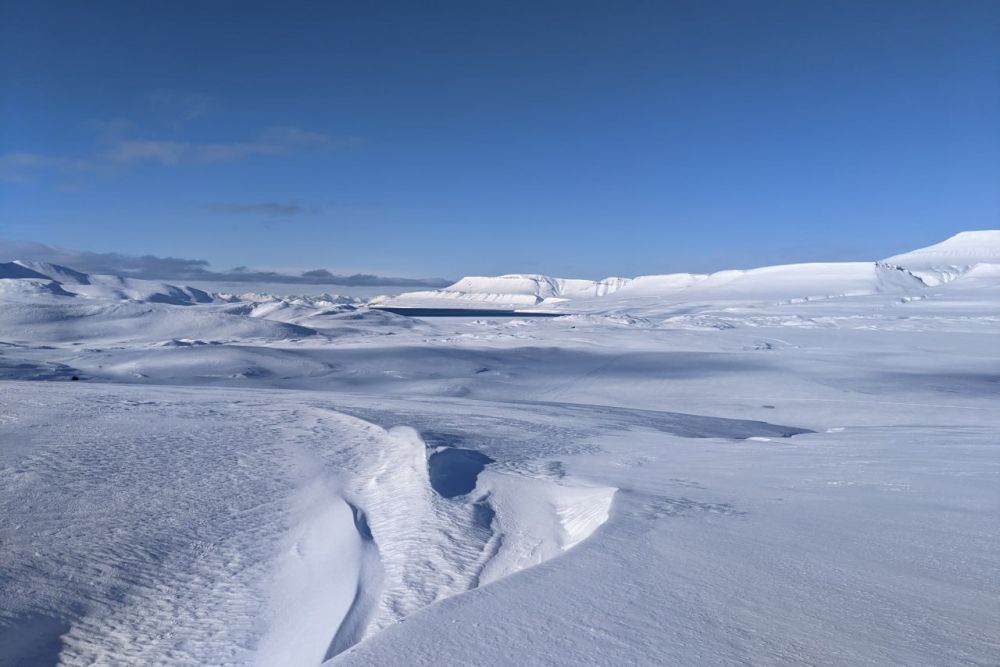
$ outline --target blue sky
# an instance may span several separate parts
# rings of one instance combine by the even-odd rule
[[[5,2],[0,5],[0,238],[30,240],[82,250],[206,259],[219,269],[237,266],[428,276],[530,272],[589,277],[740,267],[791,261],[873,259],[935,242],[963,229],[1000,228],[1000,2],[882,2],[453,2],[385,3]]]

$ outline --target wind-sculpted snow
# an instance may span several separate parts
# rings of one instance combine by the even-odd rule
[[[508,472],[500,482],[474,486],[474,492],[461,499],[445,498],[434,490],[430,479],[429,456],[433,456],[417,431],[405,426],[390,428],[369,471],[355,474],[348,493],[365,513],[365,528],[378,550],[380,571],[377,578],[381,591],[361,590],[355,604],[363,607],[366,618],[364,634],[369,636],[433,603],[556,556],[582,540],[607,519],[607,512],[614,489],[602,489],[599,500],[574,496],[575,485],[536,478],[532,483],[540,487],[538,501],[498,512],[495,499],[506,494],[518,495],[516,488],[532,479]],[[541,535],[527,532],[541,520],[552,523]],[[596,502],[601,509],[589,510],[593,518],[581,522],[579,516],[588,514],[582,505]],[[334,642],[330,657],[349,646]],[[375,589],[371,580],[361,586]]]
[[[510,309],[519,299],[566,316],[409,317],[337,297],[214,296],[202,304],[196,294],[29,263],[0,265],[0,664],[50,665],[812,664],[993,664],[997,653],[997,521],[1000,265],[993,261],[996,233],[973,233],[885,262],[808,264],[603,281],[564,281],[535,275],[466,280],[429,298],[475,311]]]
[[[1000,266],[1000,229],[963,232],[934,245],[887,258],[882,263],[906,268],[919,276],[927,283],[935,286],[958,278],[974,267],[985,265]]]
[[[314,400],[272,401],[252,394],[158,391],[154,393],[105,388],[80,389],[89,399],[81,404],[54,385],[38,387],[13,399],[13,386],[4,387],[13,446],[2,453],[0,508],[8,519],[3,536],[7,580],[18,584],[6,590],[0,614],[0,649],[15,662],[56,654],[63,663],[206,663],[316,664],[432,603],[554,557],[581,541],[606,519],[613,489],[581,487],[507,472],[476,488],[476,498],[445,499],[432,490],[428,476],[428,449],[416,431],[400,426],[389,431],[316,405]],[[57,425],[43,422],[54,406],[71,420]]]

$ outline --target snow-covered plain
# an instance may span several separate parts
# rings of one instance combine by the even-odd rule
[[[448,289],[365,301],[333,296],[215,295],[196,289],[125,278],[90,276],[52,265],[0,263],[0,665],[138,665],[530,665],[795,664],[996,665],[1000,656],[1000,231],[963,233],[935,246],[875,262],[806,264],[733,271],[585,281],[532,276],[463,279]],[[563,317],[404,317],[377,306],[542,309]]]

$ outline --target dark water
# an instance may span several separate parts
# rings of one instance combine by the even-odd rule
[[[432,454],[428,461],[430,481],[432,488],[443,497],[450,498],[466,494],[475,489],[478,475],[493,459],[475,450],[448,448]]]
[[[520,311],[496,309],[439,308],[415,308],[374,306],[372,310],[379,310],[412,317],[488,317],[492,316],[521,317],[558,317],[565,314],[528,311]]]

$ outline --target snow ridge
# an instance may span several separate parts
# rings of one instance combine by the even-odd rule
[[[180,286],[154,281],[110,275],[90,275],[56,264],[17,260],[0,264],[0,278],[15,279],[31,278],[51,281],[63,291],[72,295],[111,300],[128,300],[176,305],[187,305],[213,302],[213,297],[205,291],[187,286]],[[47,291],[52,292],[52,288],[48,286]]]
[[[920,249],[886,258],[882,263],[905,268],[922,279],[929,286],[936,286],[953,281],[975,270],[977,274],[994,272],[988,266],[1000,264],[1000,230],[982,230],[961,232],[939,243]]]
[[[466,496],[448,500],[432,491],[428,470],[428,447],[415,429],[399,426],[388,430],[376,469],[362,477],[366,481],[351,492],[365,512],[365,517],[382,561],[381,594],[364,636],[371,635],[434,602],[471,589],[552,558],[582,541],[607,520],[610,504],[616,489],[603,487],[583,487],[506,473],[483,475],[487,478]]]

